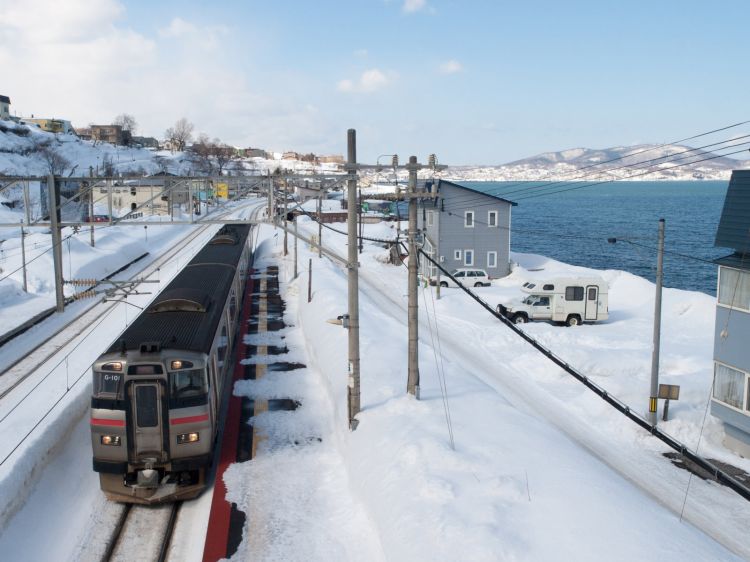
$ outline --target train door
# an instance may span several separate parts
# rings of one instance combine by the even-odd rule
[[[585,309],[584,320],[597,320],[598,316],[598,303],[599,287],[591,285],[586,287],[586,294]]]
[[[154,458],[158,463],[165,459],[164,444],[164,423],[162,406],[164,391],[163,385],[155,381],[148,382],[134,382],[131,388],[131,397],[133,420],[134,457],[138,461],[148,458]]]

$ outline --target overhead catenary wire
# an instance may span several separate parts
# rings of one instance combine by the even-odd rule
[[[536,185],[513,191],[505,191],[501,193],[493,193],[498,190],[507,189],[507,185],[459,198],[452,209],[460,211],[464,209],[477,208],[495,205],[495,202],[486,202],[486,196],[503,198],[517,194],[522,195],[513,199],[517,202],[528,199],[612,183],[618,181],[626,181],[633,178],[642,177],[653,173],[666,171],[702,162],[747,152],[748,149],[744,149],[723,154],[712,154],[711,156],[662,168],[644,170],[640,166],[641,162],[623,166],[610,170],[603,170],[599,173],[609,173],[623,169],[630,169],[640,171],[623,177],[618,177],[597,181],[561,181]],[[691,155],[664,161],[665,164],[677,162],[702,155]],[[742,146],[750,145],[749,141],[725,147],[721,150]],[[564,187],[564,189],[556,189],[552,191],[541,191],[554,187]]]
[[[418,250],[424,257],[454,281],[457,285],[461,289],[486,310],[548,359],[576,379],[612,407],[655,437],[703,469],[707,471],[720,483],[724,484],[746,500],[750,501],[750,489],[729,474],[691,450],[686,446],[650,423],[645,419],[632,411],[630,407],[601,387],[555,354],[521,329],[508,319],[492,308],[483,300],[453,277],[445,268],[429,256],[426,252]]]
[[[595,174],[609,173],[623,169],[636,167],[641,165],[645,162],[650,162],[670,158],[676,155],[700,150],[731,142],[748,137],[748,135],[738,136],[722,141],[708,144],[648,160],[631,163],[607,169],[597,170],[559,181],[550,182],[539,180],[533,180],[507,183],[485,192],[491,194],[498,191],[497,196],[504,196],[518,192],[549,187],[553,185],[573,183]],[[582,171],[613,162],[623,160],[668,146],[676,144],[746,124],[750,121],[745,121],[675,141],[650,147],[612,159],[594,163],[565,172],[558,172],[548,171],[546,175],[566,176],[578,174]],[[507,192],[507,188],[523,186],[521,190]]]

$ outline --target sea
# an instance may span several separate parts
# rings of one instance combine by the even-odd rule
[[[505,198],[518,204],[512,208],[511,237],[511,251],[539,254],[567,263],[598,269],[620,269],[654,281],[656,276],[659,219],[665,219],[664,286],[716,295],[717,267],[711,260],[732,253],[730,249],[714,247],[714,242],[728,184],[724,181],[673,181],[613,182],[584,187],[580,183],[498,182],[462,182],[462,185]]]

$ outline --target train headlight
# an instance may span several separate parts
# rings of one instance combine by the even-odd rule
[[[170,369],[175,370],[188,369],[193,368],[194,365],[192,361],[174,360],[170,362]]]
[[[111,446],[121,446],[121,437],[118,435],[102,435],[100,440],[102,445]]]
[[[115,371],[122,371],[122,366],[123,368],[122,362],[110,362],[112,363],[107,363],[101,366],[102,370]]]
[[[177,437],[177,444],[193,443],[199,441],[199,432],[190,432],[192,433],[179,434]]]

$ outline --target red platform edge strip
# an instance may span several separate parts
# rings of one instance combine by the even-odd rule
[[[236,461],[241,409],[241,398],[237,397],[231,393],[229,400],[226,423],[225,424],[220,457],[216,473],[211,507],[203,555],[203,562],[216,562],[227,557],[227,544],[229,533],[231,506],[226,499],[227,492],[223,477],[226,470],[230,464]],[[255,270],[251,269],[249,273],[243,309],[241,326],[246,327],[250,316]],[[241,379],[244,373],[244,366],[240,361],[247,349],[243,338],[238,342],[237,351],[237,359],[231,385]]]

